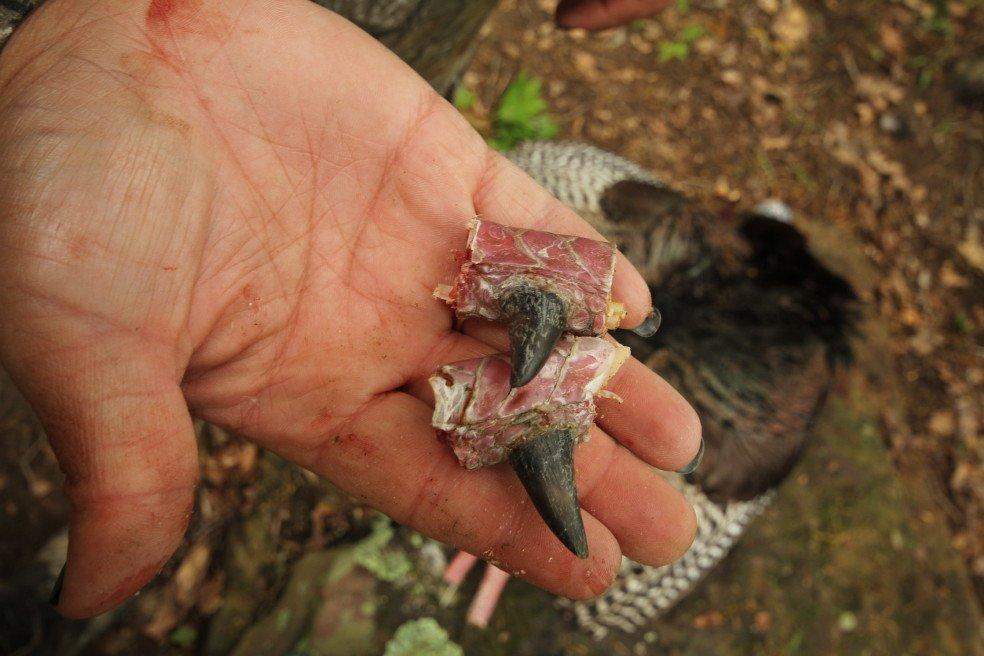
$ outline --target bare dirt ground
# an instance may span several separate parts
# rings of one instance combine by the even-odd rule
[[[984,10],[979,0],[847,2],[839,0],[680,1],[656,19],[594,35],[556,30],[550,19],[553,1],[505,0],[484,31],[463,84],[478,97],[466,115],[480,131],[490,135],[492,110],[506,85],[522,69],[540,80],[560,138],[587,142],[632,158],[689,195],[749,206],[770,196],[785,200],[862,292],[869,314],[858,368],[843,376],[817,428],[817,440],[769,510],[718,572],[651,634],[615,637],[600,646],[575,633],[545,594],[513,581],[489,630],[467,628],[462,621],[474,578],[453,598],[435,580],[439,565],[417,535],[391,532],[377,517],[307,475],[223,432],[202,428],[203,483],[188,540],[158,579],[120,611],[86,623],[62,621],[44,603],[58,567],[67,508],[50,450],[17,396],[4,385],[0,396],[0,653],[376,654],[406,619],[433,615],[468,654],[682,654],[980,654],[980,602],[984,597],[984,450],[980,437],[984,375],[981,348],[984,323],[984,116],[979,106],[957,102],[953,86],[953,64],[984,51]]]

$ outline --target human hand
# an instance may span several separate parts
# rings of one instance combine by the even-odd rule
[[[0,336],[2,362],[38,413],[61,465],[73,509],[68,560],[57,610],[70,617],[92,616],[119,603],[149,581],[179,545],[193,506],[198,467],[191,413],[233,430],[317,473],[406,525],[488,559],[542,587],[573,598],[597,595],[612,581],[622,552],[643,563],[666,563],[685,551],[696,523],[687,502],[648,468],[678,469],[697,452],[700,428],[692,410],[668,385],[635,360],[626,364],[610,386],[626,402],[599,401],[599,426],[576,454],[577,476],[591,556],[582,562],[565,549],[540,519],[513,473],[506,466],[466,472],[433,434],[428,377],[440,364],[501,350],[502,330],[476,325],[453,331],[450,312],[430,291],[455,273],[450,251],[465,244],[467,220],[476,213],[506,224],[598,237],[594,231],[486,145],[458,114],[398,59],[350,24],[312,3],[215,0],[50,0],[16,32],[0,57],[0,300],[5,313]],[[647,286],[623,258],[613,292],[627,306],[629,326],[649,313]]]

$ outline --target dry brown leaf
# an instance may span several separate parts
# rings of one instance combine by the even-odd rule
[[[259,453],[257,445],[250,443],[246,443],[242,445],[239,454],[238,465],[239,471],[241,475],[246,475],[253,471],[257,462]]]
[[[574,64],[575,68],[582,77],[589,81],[594,81],[598,79],[599,75],[597,67],[597,62],[594,56],[586,52],[577,52],[574,56]]]
[[[938,436],[948,436],[954,432],[956,424],[954,414],[948,410],[941,410],[932,414],[928,421],[927,426],[930,432]]]
[[[217,611],[221,605],[223,600],[222,594],[224,589],[225,583],[224,573],[220,572],[207,581],[201,587],[196,602],[198,610],[204,615],[210,615]]]
[[[642,77],[642,71],[636,68],[630,67],[624,67],[615,71],[613,76],[615,80],[625,83],[636,81]]]
[[[869,102],[879,111],[884,111],[890,105],[894,105],[903,101],[905,97],[905,90],[900,86],[882,78],[860,73],[855,80],[855,90],[858,95]]]
[[[791,3],[777,15],[772,25],[772,31],[782,46],[789,50],[794,50],[800,47],[809,38],[810,30],[809,18],[806,12],[797,4]]]
[[[945,261],[942,265],[939,271],[938,277],[942,286],[950,288],[965,288],[969,283],[968,279],[958,273],[951,262]]]
[[[709,629],[718,628],[724,625],[725,619],[723,613],[716,611],[711,611],[695,616],[692,622],[692,626],[697,629]]]
[[[768,151],[779,150],[784,150],[788,149],[791,143],[791,136],[783,135],[773,137],[765,136],[761,138],[761,144],[764,150]]]
[[[30,490],[32,495],[37,498],[41,498],[50,494],[54,490],[54,485],[46,479],[42,478],[34,478],[30,483]]]
[[[982,245],[980,232],[976,225],[972,225],[969,229],[966,237],[957,247],[958,251],[969,264],[980,271],[984,271],[984,245]]]
[[[720,79],[726,84],[733,86],[740,86],[743,81],[743,76],[739,71],[732,69],[724,69],[720,75]]]
[[[899,57],[905,54],[905,42],[901,32],[887,23],[883,23],[879,28],[880,41],[883,49],[890,54]]]
[[[172,578],[174,597],[180,605],[190,605],[194,600],[195,595],[204,578],[210,560],[211,550],[206,544],[198,543],[191,547]]]
[[[165,602],[159,606],[150,621],[143,626],[143,633],[159,642],[163,642],[166,637],[175,627],[181,620],[184,614],[171,603]]]
[[[900,320],[903,325],[910,327],[914,327],[920,324],[922,320],[921,316],[918,311],[914,307],[908,306],[900,310]]]
[[[939,333],[922,326],[910,340],[910,345],[915,353],[922,357],[929,356],[945,344],[945,338]]]
[[[719,177],[716,181],[714,187],[714,193],[719,197],[736,203],[741,198],[741,194],[740,190],[731,187],[731,186],[725,177]]]
[[[762,610],[755,613],[753,624],[755,632],[762,634],[768,632],[772,625],[772,616],[770,612]]]
[[[631,34],[629,37],[629,43],[634,49],[643,54],[651,54],[653,51],[653,45],[639,34]]]
[[[862,125],[869,125],[874,122],[876,115],[876,110],[869,104],[864,102],[855,104],[855,110]]]
[[[780,5],[779,0],[757,0],[757,4],[760,9],[768,14],[773,15],[778,12]]]

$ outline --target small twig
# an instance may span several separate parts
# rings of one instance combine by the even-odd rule
[[[857,83],[860,76],[861,75],[853,55],[848,48],[842,46],[840,50],[846,71],[851,78],[853,82]]]

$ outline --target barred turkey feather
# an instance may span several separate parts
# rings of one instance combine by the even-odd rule
[[[651,567],[623,558],[616,580],[608,591],[596,599],[579,602],[561,601],[560,605],[571,610],[579,626],[595,639],[601,640],[613,629],[629,633],[648,627],[689,593],[730,551],[752,521],[762,513],[774,499],[775,493],[771,490],[749,501],[714,502],[705,495],[700,488],[678,479],[677,486],[695,509],[698,521],[697,535],[689,550],[678,561],[662,567]]]
[[[601,199],[606,189],[618,182],[625,180],[634,180],[662,186],[661,182],[645,169],[615,154],[584,144],[569,142],[525,142],[505,155],[553,195],[575,211],[581,213],[599,213],[601,209]]]

